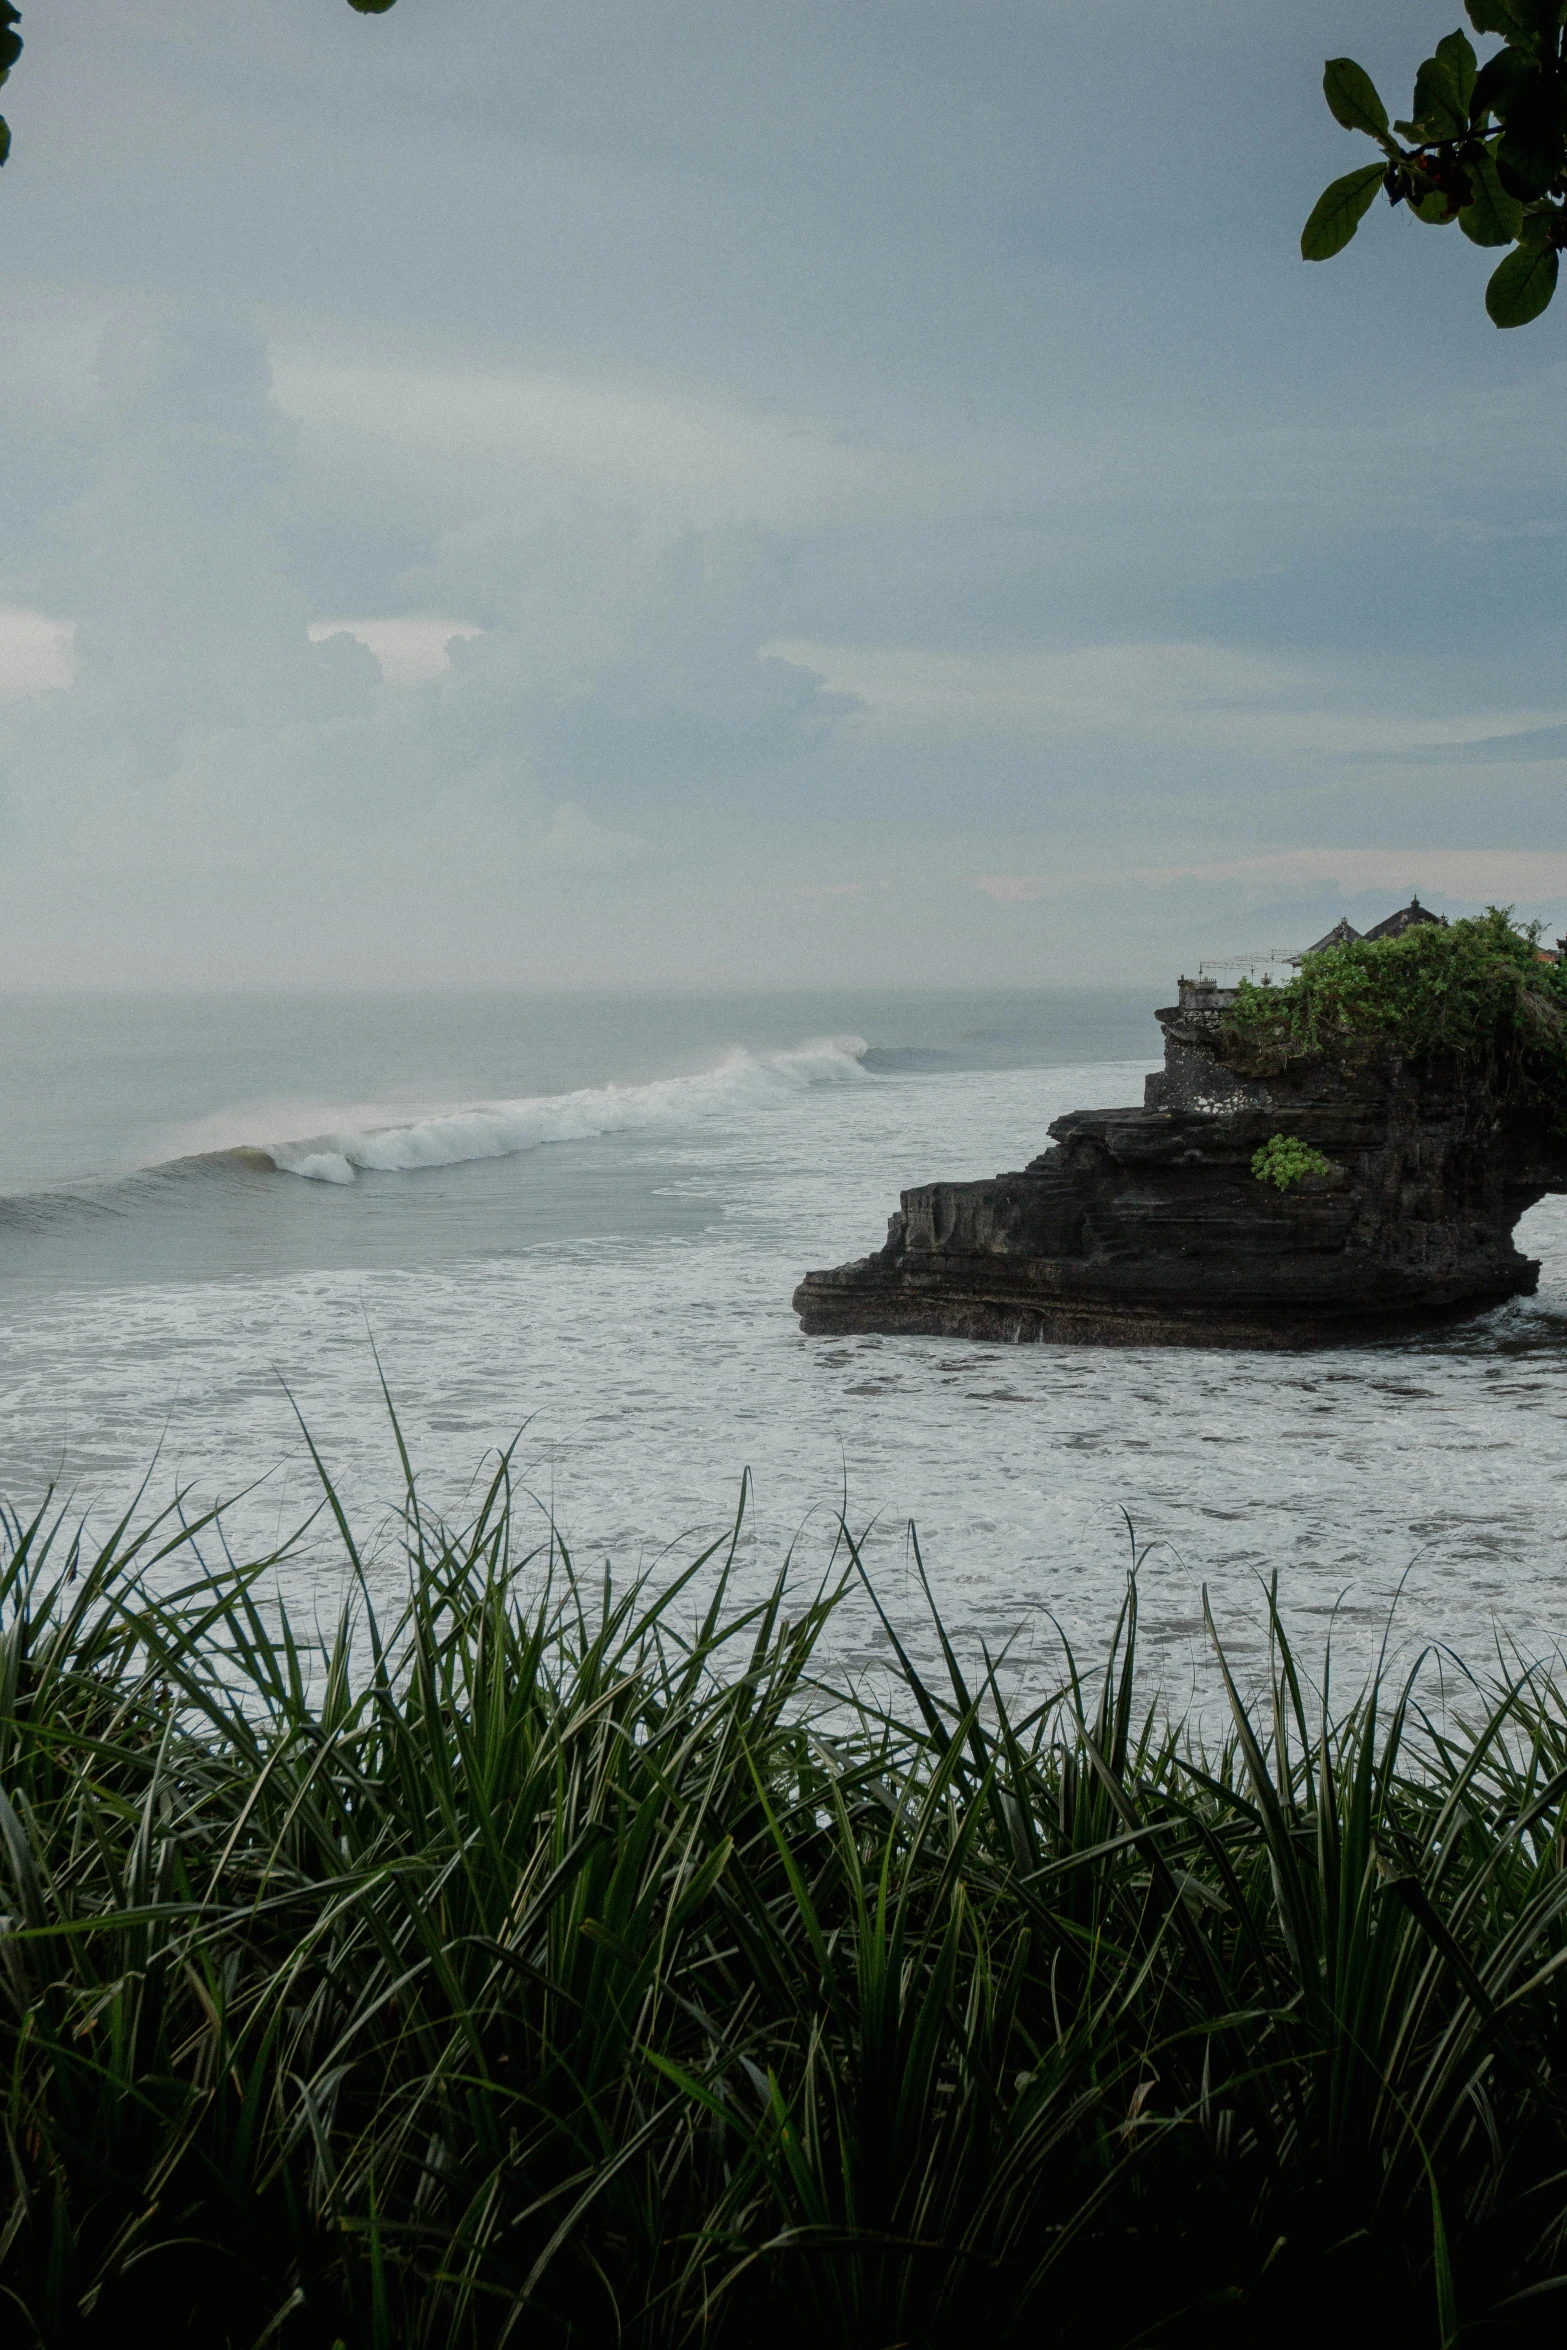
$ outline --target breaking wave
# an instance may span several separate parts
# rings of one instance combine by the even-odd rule
[[[859,1037],[841,1036],[814,1040],[786,1052],[754,1055],[738,1050],[710,1071],[634,1085],[608,1085],[556,1095],[486,1103],[428,1113],[413,1118],[258,1146],[263,1157],[279,1170],[314,1181],[348,1185],[359,1171],[405,1171],[513,1155],[550,1143],[578,1141],[608,1134],[679,1130],[709,1119],[777,1109],[815,1087],[868,1081],[863,1063],[868,1047]]]

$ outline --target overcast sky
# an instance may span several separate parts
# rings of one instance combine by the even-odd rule
[[[1487,255],[1380,207],[1335,264],[1300,264],[1299,225],[1323,182],[1365,158],[1320,101],[1322,59],[1350,49],[1404,111],[1414,64],[1459,10],[1396,0],[404,0],[378,20],[329,0],[26,0],[24,57],[3,96],[15,146],[0,181],[0,799],[5,897],[0,976],[11,983],[444,979],[673,984],[1159,980],[1203,955],[1304,943],[1340,912],[1373,919],[1412,891],[1457,911],[1497,898],[1567,924],[1567,300],[1533,328],[1498,335],[1482,312]]]

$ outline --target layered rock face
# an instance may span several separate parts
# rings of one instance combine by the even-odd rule
[[[806,1333],[903,1332],[986,1339],[1263,1347],[1306,1347],[1375,1335],[1476,1311],[1534,1288],[1539,1268],[1512,1245],[1516,1219],[1548,1191],[1567,1190],[1567,1142],[1502,1106],[1483,1083],[1454,1069],[1405,1063],[1393,1055],[1349,1066],[1325,1059],[1263,1077],[1229,1061],[1221,1016],[1185,987],[1182,1004],[1157,1013],[1166,1037],[1165,1069],[1147,1080],[1143,1108],[1074,1111],[1048,1128],[1055,1145],[1018,1172],[986,1181],[930,1184],[905,1192],[882,1250],[853,1264],[806,1274],[792,1301]],[[1320,1151],[1331,1167],[1281,1192],[1252,1174],[1253,1153],[1281,1132]]]

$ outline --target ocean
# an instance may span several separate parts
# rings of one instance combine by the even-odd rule
[[[399,1471],[382,1372],[430,1506],[455,1516],[506,1445],[532,1526],[556,1525],[580,1566],[665,1577],[727,1529],[750,1473],[737,1576],[754,1590],[791,1550],[802,1589],[830,1569],[840,1514],[916,1657],[934,1658],[909,1528],[960,1651],[1006,1653],[1010,1678],[1042,1683],[1060,1669],[1063,1638],[1092,1661],[1108,1636],[1136,1549],[1146,1659],[1172,1705],[1209,1686],[1202,1592],[1244,1672],[1261,1661],[1268,1576],[1314,1671],[1331,1636],[1339,1690],[1372,1659],[1389,1623],[1400,1656],[1433,1644],[1486,1669],[1502,1653],[1553,1651],[1567,1586],[1567,1199],[1533,1209],[1519,1239],[1544,1265],[1539,1293],[1442,1334],[1308,1356],[981,1345],[917,1338],[803,1339],[789,1306],[800,1273],[877,1247],[902,1185],[1020,1167],[1066,1109],[1136,1102],[1160,1044],[1147,996],[1110,991],[629,997],[452,993],[9,997],[0,1014],[0,1497],[24,1513],[51,1487],[102,1531],[121,1510],[232,1499],[224,1520],[235,1551],[282,1542],[320,1500],[303,1421],[393,1593]],[[283,1593],[304,1621],[336,1610],[343,1569],[318,1519],[279,1572]],[[847,1670],[880,1665],[886,1639],[865,1600],[851,1600],[832,1637]]]

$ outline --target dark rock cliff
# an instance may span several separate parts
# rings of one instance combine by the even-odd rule
[[[806,1333],[904,1332],[987,1339],[1296,1347],[1366,1336],[1479,1310],[1534,1287],[1539,1268],[1512,1245],[1517,1217],[1548,1191],[1567,1190],[1567,1145],[1544,1121],[1504,1109],[1483,1081],[1452,1064],[1413,1064],[1388,1052],[1350,1064],[1323,1058],[1268,1076],[1245,1067],[1216,1013],[1190,1001],[1158,1013],[1166,1038],[1165,1070],[1147,1079],[1144,1108],[1076,1111],[1049,1127],[1055,1145],[1018,1172],[986,1181],[929,1184],[905,1192],[882,1250],[851,1265],[806,1274],[792,1301]],[[1278,1133],[1310,1144],[1331,1166],[1282,1192],[1252,1174],[1252,1155]]]

